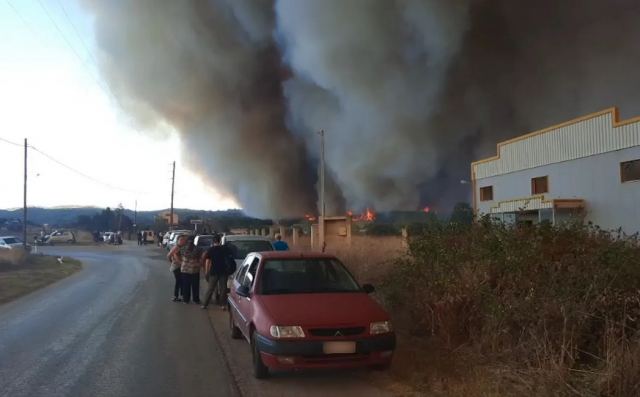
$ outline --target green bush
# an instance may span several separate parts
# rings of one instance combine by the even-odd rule
[[[611,345],[610,340],[637,346],[640,326],[640,249],[637,239],[625,239],[590,226],[568,225],[557,227],[546,224],[530,226],[509,227],[484,219],[472,225],[440,223],[421,228],[410,240],[408,256],[401,259],[383,287],[386,300],[395,311],[404,312],[410,320],[410,330],[413,335],[436,338],[452,349],[462,345],[471,346],[485,357],[514,361],[525,367],[540,367],[549,362],[568,368],[602,369],[607,364],[606,376],[613,376],[614,368],[622,370],[621,366],[606,360],[618,346]],[[598,389],[602,395],[614,395],[622,391],[606,389],[611,382],[603,382]],[[625,389],[640,387],[640,378]]]
[[[401,235],[401,229],[395,225],[389,224],[373,224],[368,226],[366,230],[366,235],[373,236],[388,236]]]

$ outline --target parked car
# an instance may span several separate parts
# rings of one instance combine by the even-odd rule
[[[55,231],[46,237],[45,243],[51,245],[59,243],[76,243],[76,238],[74,233],[70,231]]]
[[[268,377],[270,370],[285,370],[307,368],[341,368],[366,366],[379,369],[389,368],[395,347],[395,337],[388,314],[369,295],[375,288],[367,284],[360,286],[337,258],[328,254],[281,251],[250,253],[233,279],[233,286],[228,299],[229,326],[232,338],[244,338],[249,342],[252,350],[253,373],[256,378]]]
[[[169,243],[172,232],[167,231],[163,236],[162,243],[162,247],[166,248],[168,243]]]
[[[20,238],[13,236],[0,236],[0,249],[5,249],[9,250],[16,249],[20,249],[24,246],[23,242]],[[28,243],[26,246],[27,251],[31,251],[31,247]]]
[[[194,243],[197,247],[205,249],[208,247],[210,247],[214,238],[214,235],[199,235],[195,237]]]
[[[271,238],[251,235],[223,235],[221,242],[222,244],[228,246],[235,260],[237,270],[241,266],[247,255],[252,252],[274,251],[274,248],[270,239]]]
[[[111,239],[111,236],[116,234],[113,232],[104,232],[102,236],[104,242],[105,242],[109,243]]]
[[[183,235],[191,235],[192,233],[191,231],[181,230],[176,230],[178,231],[173,231],[170,237],[169,243],[167,245],[167,250],[171,250],[177,243],[179,237]]]
[[[144,236],[144,237],[143,243],[146,244],[152,243],[151,244],[155,243],[156,237],[156,235],[154,231],[152,230],[143,230],[142,232]]]

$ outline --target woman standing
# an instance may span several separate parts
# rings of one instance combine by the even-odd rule
[[[181,271],[182,257],[180,252],[181,248],[185,245],[186,241],[186,236],[180,236],[177,242],[176,246],[173,247],[167,256],[171,263],[170,270],[173,274],[175,279],[174,290],[174,296],[173,301],[175,302],[182,301],[181,296],[185,294],[180,294],[181,290],[181,286],[183,282]]]
[[[201,260],[200,250],[194,244],[195,236],[188,236],[186,243],[180,250],[182,261],[181,269],[183,281],[182,286],[182,291],[183,301],[186,305],[190,302],[192,293],[194,303],[200,304],[199,292]]]

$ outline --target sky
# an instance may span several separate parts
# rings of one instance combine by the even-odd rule
[[[140,128],[119,106],[98,71],[91,16],[74,0],[0,0],[0,128],[0,168],[3,182],[0,188],[0,208],[21,208],[23,201],[24,138],[31,147],[28,152],[28,206],[52,207],[71,206],[115,207],[121,204],[126,208],[142,210],[156,210],[170,207],[171,163],[176,160],[175,207],[211,210],[237,208],[236,202],[203,183],[196,174],[182,166],[179,135],[168,125]]]

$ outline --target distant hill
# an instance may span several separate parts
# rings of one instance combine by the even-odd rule
[[[78,216],[92,216],[101,212],[105,208],[91,207],[47,208],[30,207],[28,210],[28,219],[29,223],[38,225],[47,224],[54,226],[64,226],[72,224],[77,221]],[[240,210],[211,211],[187,209],[173,209],[180,219],[248,219],[253,219],[248,217]],[[156,216],[169,209],[163,209],[154,211],[137,211],[137,221],[139,225],[152,225]],[[22,209],[13,209],[11,210],[0,210],[0,219],[22,219]],[[125,209],[124,214],[133,220],[135,215],[133,210]]]

